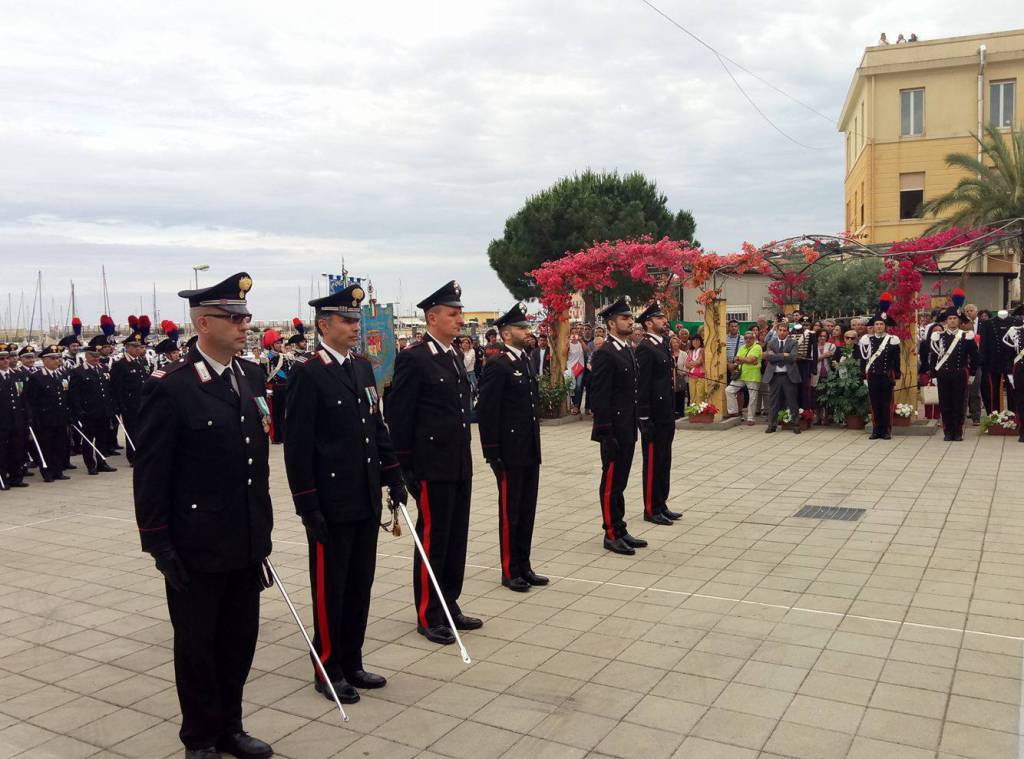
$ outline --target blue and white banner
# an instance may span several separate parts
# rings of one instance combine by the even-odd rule
[[[355,277],[345,274],[338,275],[332,274],[328,274],[328,289],[331,294],[338,292],[353,284],[362,284],[366,278],[359,277]]]

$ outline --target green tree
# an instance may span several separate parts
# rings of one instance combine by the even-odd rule
[[[1013,252],[1019,257],[1024,251],[1024,224],[1020,220],[1024,215],[1024,132],[1013,128],[1007,134],[990,124],[985,129],[984,137],[974,135],[981,152],[981,161],[975,154],[953,153],[947,155],[945,161],[948,167],[962,169],[967,172],[951,191],[925,202],[921,207],[921,216],[931,215],[941,218],[927,230],[926,234],[944,230],[953,227],[970,228],[996,224],[1014,219],[1019,220],[1010,227],[1019,233],[1009,244]]]
[[[806,310],[819,315],[832,316],[872,313],[877,308],[879,289],[878,278],[883,269],[882,258],[862,258],[847,262],[833,261],[825,258],[811,268],[810,277],[805,287],[808,297],[803,305]]]
[[[620,177],[617,172],[587,172],[561,179],[551,187],[527,199],[523,207],[506,221],[503,237],[493,240],[488,247],[489,263],[516,299],[535,297],[539,294],[534,281],[526,274],[544,262],[587,247],[598,241],[632,238],[647,234],[657,239],[665,236],[693,241],[696,224],[689,210],[674,214],[668,209],[666,197],[657,191],[656,184],[637,171]],[[643,288],[633,287],[624,282],[624,291],[643,297]]]

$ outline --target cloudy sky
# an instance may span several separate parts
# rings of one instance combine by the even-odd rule
[[[70,280],[75,280],[82,320],[94,323],[102,309],[101,265],[106,265],[112,314],[118,322],[151,305],[154,282],[162,316],[181,316],[175,291],[188,285],[194,264],[210,264],[199,280],[209,284],[244,268],[253,275],[252,305],[258,319],[290,318],[309,296],[311,277],[339,269],[343,255],[350,272],[371,277],[382,301],[414,302],[451,277],[462,282],[467,308],[504,308],[512,299],[487,265],[486,246],[527,196],[583,168],[642,172],[655,179],[674,209],[691,208],[704,246],[721,251],[795,233],[838,231],[842,225],[842,139],[832,125],[739,72],[735,75],[763,110],[807,150],[780,136],[751,108],[712,55],[637,0],[442,0],[438,2],[146,2],[11,0],[0,31],[0,322],[8,325],[8,293],[16,316],[22,290],[29,301],[41,269],[45,310],[64,321]],[[662,9],[728,56],[831,117],[836,118],[863,48],[885,31],[931,38],[1019,27],[1019,2],[994,0],[977,19],[935,2],[767,2],[654,0]]]

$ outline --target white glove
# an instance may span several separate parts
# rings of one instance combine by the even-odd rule
[[[1014,377],[1012,374],[1006,376],[1011,387],[1015,389],[1015,382]]]
[[[937,386],[937,377],[931,379],[930,384],[934,386]]]
[[[971,385],[975,384],[976,376],[974,375],[970,375],[968,384]]]
[[[865,379],[863,381],[864,386],[868,386],[868,381],[869,380]]]

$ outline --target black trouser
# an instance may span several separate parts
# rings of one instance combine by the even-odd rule
[[[783,407],[783,402],[789,410],[793,419],[793,424],[797,425],[799,421],[798,417],[799,409],[797,397],[798,393],[798,384],[791,381],[786,372],[776,372],[771,378],[769,384],[769,392],[770,402],[768,423],[769,429],[775,429],[777,424],[777,416]]]
[[[642,438],[644,511],[646,516],[652,516],[666,511],[670,483],[672,446],[675,430],[675,422],[655,422],[653,438]]]
[[[532,571],[530,556],[536,509],[539,479],[539,465],[506,468],[497,478],[499,501],[499,550],[503,579],[522,578],[528,572]]]
[[[80,425],[81,429],[92,443],[92,445],[82,440],[82,457],[89,472],[96,471],[100,461],[93,446],[97,448],[103,453],[109,450],[103,445],[105,430],[109,428],[109,421],[101,416],[94,418],[83,418]]]
[[[987,366],[981,368],[981,386],[980,390],[982,403],[988,414],[1002,410],[1002,394],[1003,374],[1000,369]]]
[[[133,464],[136,452],[132,443],[138,440],[137,429],[138,431],[138,416],[137,412],[129,412],[121,414],[121,419],[124,423],[123,431],[125,435],[125,454],[128,462]],[[131,437],[131,442],[127,439]]]
[[[103,419],[101,424],[96,427],[96,444],[102,454],[109,455],[116,452],[118,447],[117,435],[118,423],[115,417],[109,417]]]
[[[877,435],[891,434],[895,379],[888,374],[869,373],[867,377],[869,396],[872,419],[872,434]]]
[[[980,419],[982,401],[981,397],[980,382],[979,378],[980,370],[976,369],[974,376],[975,382],[969,384],[967,390],[968,409],[972,420],[976,422]]]
[[[40,461],[41,472],[46,478],[54,477],[62,473],[68,459],[68,449],[67,426],[63,425],[46,427],[37,424],[32,426],[35,432],[47,466],[43,469]]]
[[[328,523],[329,542],[324,546],[308,536],[314,631],[313,644],[329,677],[334,682],[354,671],[362,669],[362,652],[370,605],[371,589],[375,573],[377,540],[380,530],[378,518],[372,518],[353,522]],[[322,680],[314,665],[314,679]]]
[[[619,538],[626,532],[624,491],[627,485],[634,454],[636,441],[631,437],[619,440],[614,456],[607,456],[607,443],[601,445],[602,474],[599,487],[599,496],[602,512],[602,524],[605,537],[611,540]]]
[[[0,430],[0,470],[4,483],[7,487],[22,482],[25,471],[27,435],[27,429],[24,424],[17,421],[8,429]]]
[[[461,612],[457,602],[462,591],[465,569],[468,534],[471,488],[471,479],[457,481],[421,481],[417,500],[418,510],[416,530],[444,595],[444,599],[453,617]],[[418,625],[424,627],[449,626],[427,571],[417,550],[413,565],[413,586]]]
[[[284,431],[284,422],[287,393],[287,383],[272,383],[273,394],[271,400],[272,443],[283,443]]]
[[[182,722],[179,735],[186,748],[197,749],[214,745],[222,736],[242,730],[242,692],[253,658],[259,630],[259,594],[261,589],[256,566],[240,570],[222,573],[190,572],[190,583],[183,593],[166,586],[169,613],[174,630],[174,661],[176,688],[182,713]]]
[[[966,370],[958,370],[947,372],[939,372],[937,379],[940,412],[944,430],[947,435],[962,436],[965,417],[965,410],[968,392],[968,376]]]

